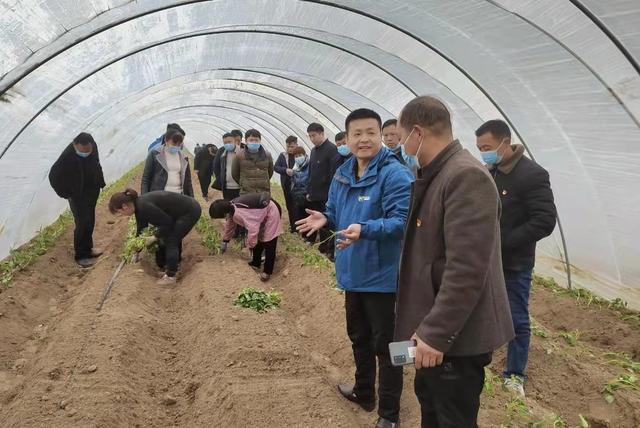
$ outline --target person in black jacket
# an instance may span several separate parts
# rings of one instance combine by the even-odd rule
[[[290,229],[290,233],[295,233],[295,208],[291,192],[291,177],[293,176],[295,163],[295,157],[294,150],[298,147],[297,138],[294,136],[289,136],[286,140],[286,152],[282,152],[279,156],[274,166],[275,172],[279,174],[288,213]]]
[[[347,139],[346,132],[339,132],[335,137],[336,146],[339,156],[336,163],[336,170],[346,161],[352,157],[352,154],[348,145],[347,144]]]
[[[537,242],[552,233],[555,227],[557,214],[548,172],[535,162],[524,156],[524,147],[520,145],[511,145],[511,133],[507,124],[500,120],[491,120],[482,125],[476,132],[478,149],[494,177],[501,201],[502,213],[500,220],[503,268],[516,336],[508,345],[507,366],[504,372],[504,387],[524,396],[524,383],[530,338],[530,323],[528,307],[533,268],[535,264],[535,251]]]
[[[147,241],[147,246],[157,241],[159,245],[156,254],[156,264],[165,271],[163,278],[158,281],[159,286],[175,283],[182,252],[182,241],[195,225],[201,214],[201,208],[199,204],[194,198],[176,193],[165,191],[153,191],[140,196],[133,189],[126,189],[125,191],[114,194],[109,203],[109,209],[111,213],[125,216],[135,215],[137,226],[136,236],[140,235],[147,226],[152,225],[156,227],[156,235]]]
[[[308,203],[307,209],[321,212],[325,211],[327,199],[330,185],[336,170],[339,156],[336,146],[327,139],[325,137],[323,126],[317,123],[313,123],[308,126],[307,131],[310,140],[314,146],[310,153],[309,168],[309,193],[307,197]],[[331,258],[333,254],[329,240],[330,232],[325,228],[320,230],[320,239],[321,243],[319,250],[327,255]],[[309,242],[315,242],[316,238],[316,232],[307,237]]]
[[[213,173],[213,165],[216,153],[213,144],[208,144],[200,149],[198,153],[195,155],[194,164],[194,169],[198,177],[202,193],[204,199],[208,201],[208,191]]]
[[[169,130],[166,135],[165,140],[165,144],[148,153],[143,172],[141,182],[141,195],[153,191],[164,190],[182,194],[193,197],[193,189],[189,163],[188,158],[182,153],[183,136],[178,130]]]
[[[93,247],[93,240],[92,236],[95,225],[95,209],[101,188],[106,186],[99,157],[97,144],[90,134],[84,132],[77,135],[62,153],[49,172],[49,180],[53,189],[61,198],[68,199],[75,223],[74,240],[75,261],[82,267],[92,267],[102,252]]]

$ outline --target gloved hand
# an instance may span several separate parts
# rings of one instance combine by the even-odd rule
[[[224,240],[221,244],[220,249],[220,253],[223,254],[227,251],[228,246],[228,242],[224,242]]]
[[[152,245],[158,241],[158,238],[154,236],[150,236],[152,237],[147,237],[145,240],[145,246],[148,247]]]

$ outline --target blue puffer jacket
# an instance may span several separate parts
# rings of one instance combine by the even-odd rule
[[[346,291],[359,292],[376,292],[391,293],[396,292],[398,271],[403,236],[410,200],[410,189],[413,178],[411,173],[390,150],[384,147],[369,164],[363,177],[356,182],[354,167],[357,160],[354,156],[345,162],[337,171],[331,185],[325,214],[329,220],[329,227],[334,230],[345,230],[350,224],[358,223],[362,225],[360,239],[344,250],[337,250],[335,262],[338,287]]]
[[[306,199],[306,195],[308,194],[309,174],[309,163],[307,158],[304,164],[300,167],[294,170],[294,174],[291,180],[291,194],[296,204],[303,204]]]

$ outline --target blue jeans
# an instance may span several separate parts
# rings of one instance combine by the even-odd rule
[[[510,304],[511,313],[515,332],[515,338],[508,345],[507,362],[506,369],[503,374],[505,378],[516,376],[524,380],[525,376],[524,374],[528,359],[531,331],[530,327],[529,308],[529,298],[532,279],[532,269],[517,271],[511,271],[507,270],[504,272],[507,292]]]

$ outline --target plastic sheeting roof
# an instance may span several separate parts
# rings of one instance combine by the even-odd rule
[[[456,0],[388,1],[209,0],[189,1],[153,0],[0,0],[0,129],[0,258],[30,238],[40,226],[53,220],[64,207],[64,202],[55,197],[46,180],[49,167],[75,134],[87,129],[98,141],[107,178],[112,181],[145,158],[147,144],[161,134],[166,122],[179,122],[187,131],[188,144],[219,142],[222,134],[232,128],[259,128],[271,153],[281,152],[285,136],[292,134],[306,142],[306,125],[313,120],[323,123],[330,136],[339,131],[348,111],[365,105],[378,111],[386,119],[397,115],[404,104],[418,94],[433,94],[446,101],[452,112],[456,136],[475,154],[473,130],[485,120],[501,117],[510,123],[530,155],[550,171],[562,228],[540,246],[548,258],[570,263],[592,280],[598,279],[601,294],[640,301],[640,88],[640,4],[635,0]]]

